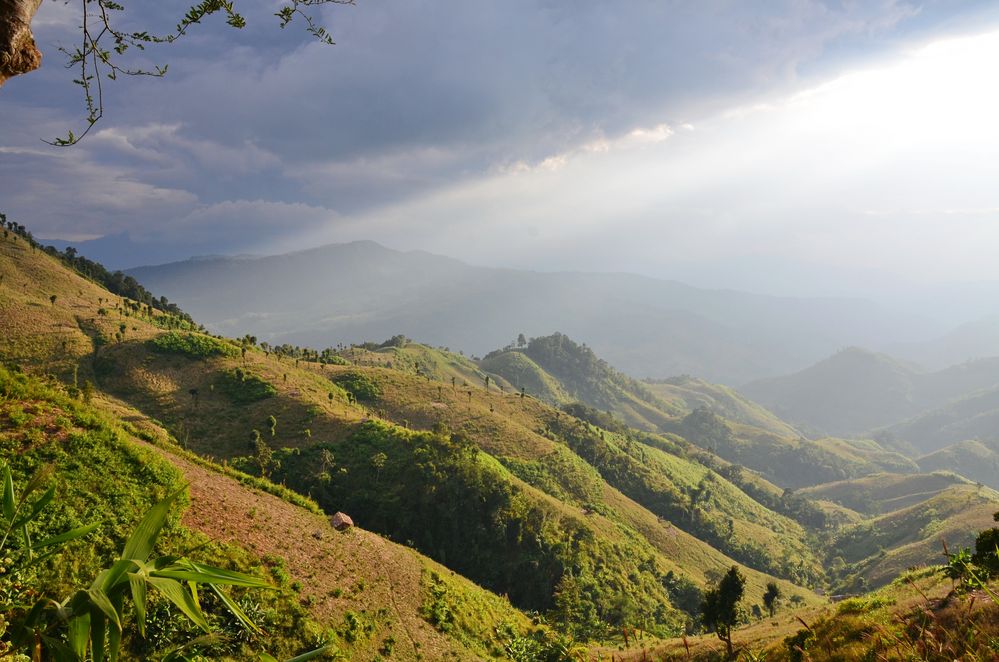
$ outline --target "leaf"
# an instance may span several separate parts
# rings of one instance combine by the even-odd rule
[[[99,524],[95,523],[64,532],[64,533],[51,537],[39,542],[35,543],[34,548],[38,549],[71,541],[86,535],[98,528]]]
[[[245,628],[258,634],[262,633],[259,627],[249,618],[238,604],[231,599],[228,595],[215,585],[212,585],[211,588],[230,612],[242,623]]]
[[[304,662],[313,659],[330,651],[334,650],[334,646],[331,644],[299,655],[286,661],[287,662]]]
[[[107,622],[103,610],[94,608],[91,612],[91,650],[93,662],[103,662],[104,658],[104,647],[107,631]]]
[[[80,659],[86,659],[86,653],[90,637],[90,615],[89,610],[70,618],[68,625],[67,640],[71,650]]]
[[[20,517],[12,526],[16,528],[25,525],[36,517],[52,500],[55,494],[55,487],[50,487],[33,505],[29,513]]]
[[[122,558],[143,561],[147,559],[153,548],[156,540],[166,521],[167,516],[173,503],[187,487],[185,486],[171,494],[159,502],[152,506],[135,529],[124,547]]]
[[[264,580],[254,576],[210,566],[205,566],[191,562],[186,562],[189,567],[173,566],[153,571],[151,576],[173,579],[180,581],[190,581],[207,584],[231,585],[254,588],[274,588]]]
[[[14,490],[11,471],[9,466],[4,466],[3,477],[3,502],[2,504],[4,517],[9,521],[13,519],[15,513]]]
[[[210,632],[210,628],[208,623],[194,599],[183,587],[179,582],[170,579],[160,578],[150,576],[146,580],[178,607],[189,619],[206,632]]]
[[[92,588],[86,591],[92,605],[106,616],[114,626],[120,629],[121,625],[120,617],[107,594],[99,588]]]
[[[121,579],[126,573],[131,571],[139,565],[135,561],[124,559],[120,559],[99,574],[92,584],[92,588],[99,588],[110,596],[116,586],[120,583]]]
[[[145,579],[136,573],[129,573],[128,577],[129,581],[134,608],[141,636],[145,637],[146,598],[147,596]]]
[[[109,636],[109,656],[110,662],[117,662],[121,646],[122,631],[118,629],[112,629]],[[123,614],[124,598],[124,591],[116,591],[111,597],[112,603],[119,614]]]

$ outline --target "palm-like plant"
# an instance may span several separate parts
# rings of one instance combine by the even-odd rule
[[[259,633],[258,628],[221,587],[272,588],[264,580],[249,575],[206,565],[178,556],[153,556],[154,546],[166,522],[171,507],[183,491],[183,487],[152,506],[127,540],[119,558],[98,574],[90,587],[79,589],[61,602],[45,597],[31,601],[32,590],[10,590],[17,582],[0,583],[0,612],[8,615],[10,643],[13,650],[29,652],[33,660],[53,659],[58,662],[88,660],[99,662],[119,659],[126,620],[131,614],[141,635],[145,636],[147,595],[150,589],[158,592],[177,607],[182,614],[208,634],[212,631],[199,603],[199,586],[216,594],[223,605],[244,627]],[[40,492],[51,470],[39,470],[18,495],[15,490],[10,469],[5,465],[0,472],[2,487],[2,508],[0,558],[8,561],[6,578],[19,576],[41,560],[56,553],[69,542],[83,537],[97,528],[96,523],[35,542],[28,527],[55,497],[55,487]],[[21,544],[15,547],[11,544],[17,537]]]

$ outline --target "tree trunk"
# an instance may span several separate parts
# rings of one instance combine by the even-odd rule
[[[41,63],[41,53],[37,48],[30,28],[30,24],[41,3],[41,0],[0,0],[0,87],[8,78],[37,69]]]

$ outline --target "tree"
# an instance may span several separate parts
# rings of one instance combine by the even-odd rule
[[[975,546],[975,552],[972,558],[973,563],[979,568],[983,570],[989,576],[994,576],[999,575],[999,528],[994,527],[983,531],[977,536]],[[999,522],[999,512],[994,514],[994,520]]]
[[[773,618],[776,612],[777,602],[782,596],[781,590],[775,582],[767,582],[766,591],[763,596],[763,602],[769,613],[771,618]]]
[[[254,442],[255,446],[255,454],[254,459],[258,466],[262,476],[266,478],[269,477],[272,470],[279,467],[274,459],[273,451],[265,441],[257,436]]]
[[[527,340],[524,334],[520,333],[518,336],[517,341],[517,346],[520,347],[525,347],[527,344]]]
[[[75,144],[101,119],[104,110],[103,85],[106,80],[115,80],[120,76],[148,76],[161,77],[167,74],[167,66],[154,65],[150,68],[136,67],[122,61],[128,51],[144,51],[148,45],[171,44],[187,34],[188,30],[213,14],[221,14],[229,26],[238,29],[245,27],[247,20],[235,9],[235,0],[200,0],[186,11],[172,32],[156,35],[145,30],[125,31],[120,27],[127,9],[122,0],[79,0],[81,12],[81,40],[76,46],[60,49],[67,59],[67,66],[80,72],[74,82],[82,87],[86,114],[86,127],[80,135],[69,132],[67,137],[54,139],[50,144],[62,146]],[[36,45],[30,26],[43,0],[0,0],[0,87],[9,78],[33,71],[41,66],[42,56]],[[322,4],[354,4],[354,0],[286,0],[275,12],[280,27],[284,28],[297,18],[304,22],[306,31],[322,43],[333,46],[333,38],[309,10]]]
[[[732,566],[728,572],[722,577],[717,587],[709,590],[704,594],[704,598],[701,608],[703,625],[710,631],[714,631],[720,640],[726,644],[727,659],[734,659],[731,634],[732,628],[738,620],[738,611],[737,607],[743,596],[746,579],[739,570],[737,566]]]

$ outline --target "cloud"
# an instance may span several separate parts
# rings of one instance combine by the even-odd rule
[[[387,6],[335,7],[324,13],[338,42],[332,49],[309,41],[300,29],[276,30],[270,3],[248,6],[248,29],[235,32],[213,19],[174,46],[137,54],[138,62],[170,63],[166,80],[131,79],[106,86],[109,114],[82,146],[50,158],[35,138],[62,135],[80,119],[80,100],[53,48],[66,34],[68,14],[50,10],[38,33],[48,58],[42,71],[6,85],[0,136],[0,191],[4,205],[46,236],[130,233],[136,242],[168,244],[177,251],[266,251],[326,240],[376,238],[402,248],[419,247],[495,263],[665,272],[667,261],[724,258],[742,251],[796,251],[828,260],[808,242],[828,239],[821,231],[860,209],[891,209],[890,201],[917,189],[922,209],[992,208],[995,204],[980,181],[960,182],[918,151],[933,142],[932,158],[957,171],[972,153],[973,127],[992,110],[989,102],[961,110],[953,100],[982,77],[980,69],[933,80],[947,92],[933,99],[933,124],[920,126],[918,87],[897,87],[890,95],[866,62],[872,55],[904,52],[910,40],[987,22],[974,3],[788,0],[771,3],[710,2],[698,3],[475,3],[416,0]],[[175,8],[150,2],[125,12],[133,25],[169,29]],[[928,56],[945,71],[965,72],[939,53]],[[941,194],[930,177],[946,180],[953,195]],[[950,150],[946,136],[963,136],[961,150]],[[840,75],[860,67],[868,79]]]

